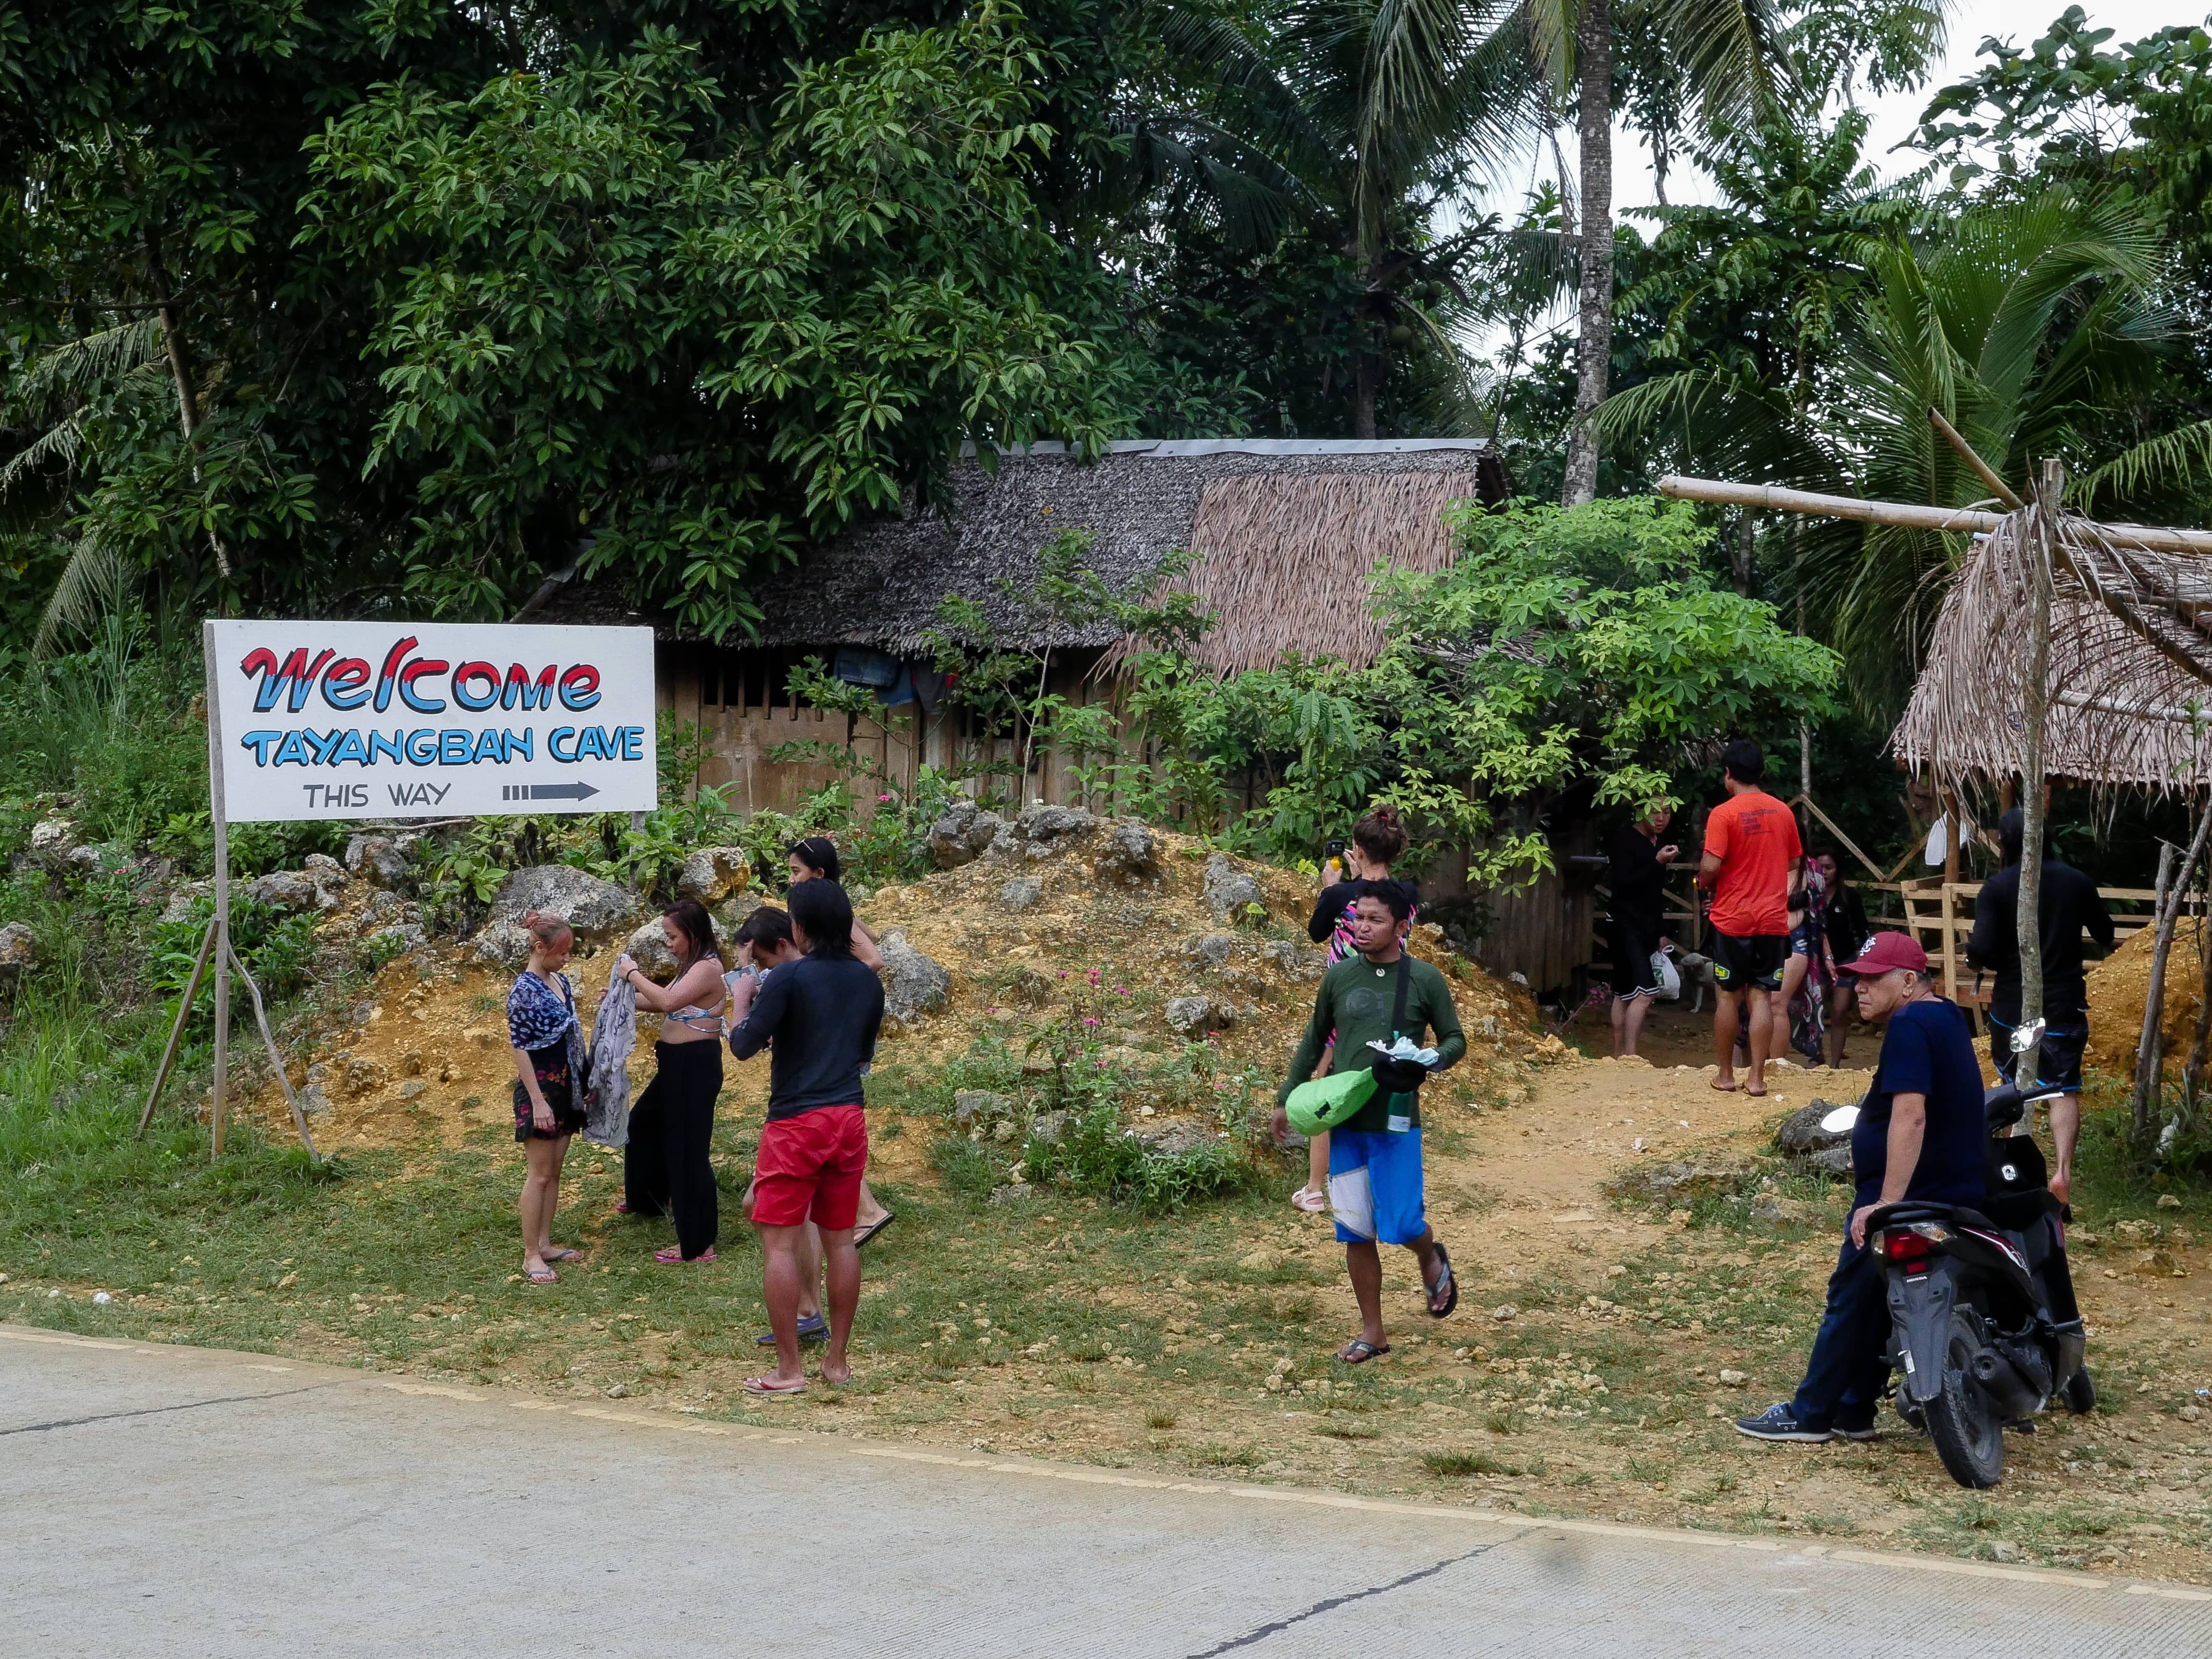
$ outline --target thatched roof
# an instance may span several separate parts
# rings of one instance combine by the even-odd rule
[[[2202,554],[2147,550],[2118,528],[2063,514],[2057,526],[2045,771],[2051,778],[2096,785],[2189,790],[2212,781],[2212,559]],[[1970,786],[2019,776],[2033,547],[2040,526],[2033,507],[2006,518],[1978,542],[1945,599],[1924,668],[1890,745],[1911,766],[1929,768],[1943,782]]]
[[[1287,650],[1370,661],[1382,641],[1367,611],[1366,574],[1380,559],[1434,571],[1452,556],[1438,515],[1451,499],[1504,496],[1504,476],[1486,445],[1474,440],[1295,441],[1205,440],[1115,444],[1106,456],[1088,463],[1053,445],[998,457],[994,470],[971,458],[953,467],[939,504],[841,534],[757,586],[762,645],[867,645],[902,655],[917,653],[945,594],[971,596],[1018,635],[1023,620],[1001,585],[1023,588],[1035,576],[1038,550],[1063,530],[1094,532],[1093,565],[1116,587],[1144,586],[1168,551],[1189,547],[1205,556],[1188,581],[1218,613],[1200,659],[1222,671],[1267,665]],[[684,636],[665,618],[630,617],[603,581],[555,595],[536,615],[540,621],[651,620],[666,638]],[[1105,629],[1024,640],[1030,645],[1111,647],[1121,641]]]

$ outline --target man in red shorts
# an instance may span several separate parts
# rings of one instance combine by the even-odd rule
[[[863,1110],[863,1073],[872,1060],[885,1006],[878,975],[853,956],[853,908],[841,884],[820,878],[793,885],[788,901],[793,940],[804,955],[775,970],[748,1004],[735,1006],[730,1047],[738,1060],[750,1059],[772,1043],[769,1115],[760,1139],[754,1184],[753,1219],[764,1242],[764,1292],[778,1360],[773,1375],[747,1378],[742,1387],[750,1395],[797,1395],[806,1387],[798,1322],[806,1276],[800,1246],[806,1222],[814,1222],[821,1239],[829,1297],[830,1331],[821,1369],[823,1381],[836,1387],[852,1380],[846,1349],[859,1298],[860,1274],[854,1231],[868,1147]]]
[[[1789,950],[1789,897],[1798,884],[1803,851],[1794,817],[1787,805],[1760,788],[1765,758],[1758,744],[1740,738],[1728,744],[1723,755],[1723,780],[1729,799],[1709,814],[1698,884],[1712,892],[1709,912],[1717,999],[1714,1029],[1719,1069],[1711,1086],[1725,1091],[1737,1089],[1733,1055],[1741,1022],[1746,1028],[1750,1067],[1742,1086],[1753,1097],[1765,1094],[1765,1066],[1771,1053],[1787,1046],[1789,1025],[1778,992]]]

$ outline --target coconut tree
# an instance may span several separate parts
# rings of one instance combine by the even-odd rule
[[[1613,309],[1613,149],[1618,44],[1632,33],[1655,48],[1677,88],[1666,101],[1707,133],[1768,119],[1784,105],[1819,109],[1829,96],[1840,64],[1855,60],[1863,44],[1881,76],[1904,81],[1942,50],[1948,0],[1876,0],[1846,15],[1819,6],[1786,8],[1776,0],[1528,0],[1528,34],[1539,67],[1560,101],[1573,99],[1579,148],[1577,393],[1562,490],[1565,505],[1585,503],[1595,494],[1601,439],[1595,412],[1609,393]],[[1841,58],[1794,48],[1808,41],[1830,44],[1841,33],[1855,49]]]
[[[1513,240],[1481,211],[1474,192],[1527,131],[1539,99],[1521,7],[1496,0],[1291,0],[1256,24],[1172,5],[1160,12],[1161,39],[1203,94],[1189,109],[1151,112],[1133,128],[1133,157],[1149,183],[1164,191],[1200,197],[1248,243],[1263,244],[1297,224],[1345,251],[1360,274],[1352,395],[1354,435],[1376,436],[1376,401],[1394,352],[1422,347],[1452,352],[1440,319],[1408,293],[1440,286],[1470,303],[1459,274],[1475,251]],[[1519,251],[1536,259],[1557,257],[1531,236]]]
[[[2205,456],[2189,432],[2164,434],[2112,454],[2101,411],[2151,379],[2175,325],[2159,301],[2160,252],[2155,234],[2134,206],[2085,201],[2061,188],[2024,201],[1972,205],[1955,216],[1928,216],[1916,229],[1859,239],[1850,270],[1822,275],[1841,295],[1826,345],[1801,376],[1784,377],[1742,361],[1701,362],[1653,379],[1609,400],[1596,423],[1601,431],[1638,434],[1692,467],[1893,501],[1961,507],[1987,504],[1988,489],[1928,419],[1938,410],[1984,458],[2024,488],[2035,459],[2053,453],[2075,459],[2082,495],[2106,491],[2133,477],[2202,469]],[[1931,532],[1816,520],[1793,530],[1797,578],[1850,666],[1854,694],[1872,711],[1891,710],[1908,686],[1964,540]]]

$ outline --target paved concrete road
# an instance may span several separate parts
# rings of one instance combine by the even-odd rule
[[[721,1425],[608,1403],[604,1409],[222,1352],[89,1341],[0,1327],[0,1653],[28,1656],[1643,1656],[1817,1655],[1819,1659],[2200,1656],[2212,1651],[2212,1594],[2089,1577],[1336,1498]]]

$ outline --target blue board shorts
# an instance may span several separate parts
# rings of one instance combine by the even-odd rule
[[[1328,1194],[1335,1221],[1335,1237],[1340,1243],[1373,1242],[1405,1246],[1420,1238],[1426,1230],[1421,1132],[1418,1126],[1399,1133],[1338,1129],[1330,1134]]]

